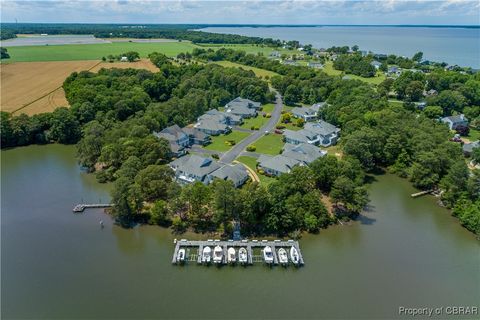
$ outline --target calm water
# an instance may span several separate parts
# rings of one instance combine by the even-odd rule
[[[430,198],[410,199],[413,190],[406,181],[390,175],[381,176],[371,187],[371,207],[359,222],[349,226],[334,227],[315,235],[307,235],[300,242],[307,265],[300,269],[275,267],[271,270],[259,265],[246,268],[238,267],[210,268],[193,265],[178,267],[170,264],[173,247],[171,233],[158,227],[139,227],[132,230],[125,230],[112,225],[107,216],[95,210],[76,215],[71,212],[72,205],[82,199],[89,201],[108,200],[108,186],[96,184],[93,178],[81,172],[75,162],[73,147],[52,145],[21,148],[2,152],[1,177],[1,232],[2,318],[43,318],[47,319],[88,318],[273,318],[277,319],[308,318],[396,318],[398,306],[429,306],[472,305],[480,301],[480,243]],[[107,222],[104,230],[99,229],[100,218]]]
[[[277,27],[262,27],[258,28],[244,27],[209,27],[201,30],[210,32],[236,34],[248,36],[254,36],[286,40],[297,40],[304,44],[311,44],[317,48],[327,48],[332,46],[357,45],[363,50],[367,50],[379,53],[390,53],[412,57],[417,51],[423,51],[425,59],[476,68],[480,68],[480,29],[452,28],[401,27]]]
[[[1,46],[5,47],[28,46],[54,45],[77,44],[88,44],[105,43],[109,43],[111,42],[102,39],[96,38],[92,35],[49,35],[45,36],[35,35],[30,36],[25,36],[7,40],[1,41]]]

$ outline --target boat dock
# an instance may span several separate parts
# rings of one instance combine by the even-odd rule
[[[411,194],[411,197],[414,198],[422,196],[428,194],[432,193],[434,190],[432,189],[430,190],[428,190],[415,193]]]
[[[182,239],[180,240],[176,240],[175,247],[172,259],[172,264],[177,264],[178,251],[182,248],[185,249],[186,253],[185,261],[190,262],[202,263],[202,253],[204,247],[209,246],[213,249],[214,247],[219,246],[223,248],[222,264],[227,264],[227,248],[234,247],[238,253],[239,248],[244,247],[247,251],[248,264],[251,265],[254,263],[260,263],[264,262],[263,255],[254,253],[254,249],[258,248],[262,249],[269,245],[272,249],[273,257],[273,265],[279,265],[278,254],[278,249],[283,248],[290,250],[291,247],[295,247],[298,253],[299,259],[298,265],[304,265],[304,260],[299,245],[298,241],[290,240],[241,240],[237,241],[231,240],[226,241],[216,240],[211,240],[203,241]]]
[[[78,212],[82,212],[86,209],[91,208],[108,208],[113,206],[113,204],[78,204],[73,208],[73,212],[80,213]]]

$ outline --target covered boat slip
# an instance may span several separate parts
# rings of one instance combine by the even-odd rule
[[[265,262],[270,263],[264,259],[263,255],[254,254],[254,249],[263,249],[266,247],[270,247],[273,255],[273,265],[281,264],[283,263],[279,261],[278,250],[282,248],[288,252],[289,252],[293,246],[298,254],[298,262],[290,261],[294,264],[300,266],[305,264],[301,252],[298,241],[290,240],[242,240],[238,241],[230,240],[226,241],[216,240],[210,240],[204,241],[180,239],[182,240],[174,240],[175,248],[172,260],[172,264],[178,264],[178,251],[185,248],[186,252],[185,261],[192,262],[203,263],[202,259],[204,248],[208,246],[212,249],[218,247],[222,248],[222,257],[219,264],[228,264],[228,248],[234,248],[237,255],[239,254],[241,247],[247,250],[247,264],[260,263]],[[240,258],[236,260],[240,262]]]

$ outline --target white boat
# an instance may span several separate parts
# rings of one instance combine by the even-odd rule
[[[227,252],[227,261],[232,264],[236,262],[236,250],[232,247],[230,247]]]
[[[299,256],[298,252],[296,248],[292,246],[290,250],[290,257],[292,261],[295,265],[299,264]]]
[[[284,248],[280,248],[278,251],[278,257],[280,264],[288,264],[288,256],[286,250]]]
[[[214,249],[213,256],[213,262],[217,264],[218,264],[222,263],[223,257],[223,248],[217,245]]]
[[[243,247],[239,249],[239,262],[243,264],[246,264],[248,261],[248,257],[247,250]]]
[[[274,258],[273,259],[273,254],[272,250],[270,246],[267,246],[263,249],[264,261],[269,264],[273,262]]]
[[[202,253],[202,263],[206,263],[206,264],[210,263],[211,259],[211,249],[209,246],[205,246]]]
[[[181,248],[181,250],[180,248],[177,254],[177,261],[181,263],[183,263],[185,260],[185,249]]]

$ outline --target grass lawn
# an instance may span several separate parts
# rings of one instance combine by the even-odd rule
[[[282,141],[283,136],[279,134],[274,134],[272,133],[268,135],[263,136],[253,144],[257,147],[255,152],[260,153],[272,155],[278,155],[282,148],[283,148],[284,144],[283,139]]]
[[[287,129],[294,131],[298,131],[302,129],[303,129],[303,128],[295,126],[293,123],[287,123],[287,124],[279,122],[278,125],[282,125],[286,127],[284,128]]]
[[[269,121],[269,118],[258,115],[257,117],[253,118],[244,119],[244,122],[240,127],[247,129],[251,129],[252,126],[260,128]]]
[[[333,62],[329,61],[328,61],[324,64],[324,68],[322,70],[329,75],[336,76],[343,74],[341,73],[343,72],[339,70],[335,70],[333,67]]]
[[[257,171],[256,168],[257,159],[252,157],[246,156],[241,156],[236,159],[236,160],[246,165],[250,168],[255,171]],[[260,178],[260,182],[267,185],[276,180],[276,178],[263,175],[257,173],[258,177]]]
[[[2,61],[2,63],[40,61],[60,61],[83,60],[100,60],[103,56],[114,55],[118,55],[130,51],[137,51],[143,59],[149,54],[156,51],[164,54],[170,57],[176,56],[180,52],[192,51],[197,46],[189,42],[170,42],[148,43],[120,42],[112,42],[114,43],[98,44],[59,45],[45,46],[27,46],[9,47],[8,52],[11,58]]]
[[[274,107],[275,107],[273,103],[270,103],[262,105],[262,112],[268,113],[272,113],[274,109]]]
[[[264,78],[267,76],[271,78],[273,76],[279,75],[277,73],[263,69],[248,66],[228,61],[218,61],[213,63],[220,65],[224,67],[232,67],[241,68],[245,70],[250,70],[254,72],[257,77]]]
[[[225,152],[231,149],[234,146],[230,146],[224,142],[228,141],[226,140],[233,140],[237,143],[238,143],[245,138],[250,135],[250,133],[233,130],[232,132],[227,135],[211,136],[211,139],[212,143],[204,147],[205,149],[222,152]]]
[[[398,100],[394,99],[389,99],[388,102],[391,106],[403,106],[403,101]]]
[[[283,110],[281,111],[287,112],[291,112],[291,110],[295,107],[291,106],[284,105],[283,108]]]
[[[356,75],[350,74],[346,75],[348,76],[353,80],[359,80],[372,84],[376,85],[379,84],[385,80],[386,78],[385,74],[382,72],[377,72],[377,76],[369,78],[361,77]],[[333,62],[329,61],[327,61],[324,66],[323,71],[329,75],[336,76],[341,75],[343,71],[333,69]]]

